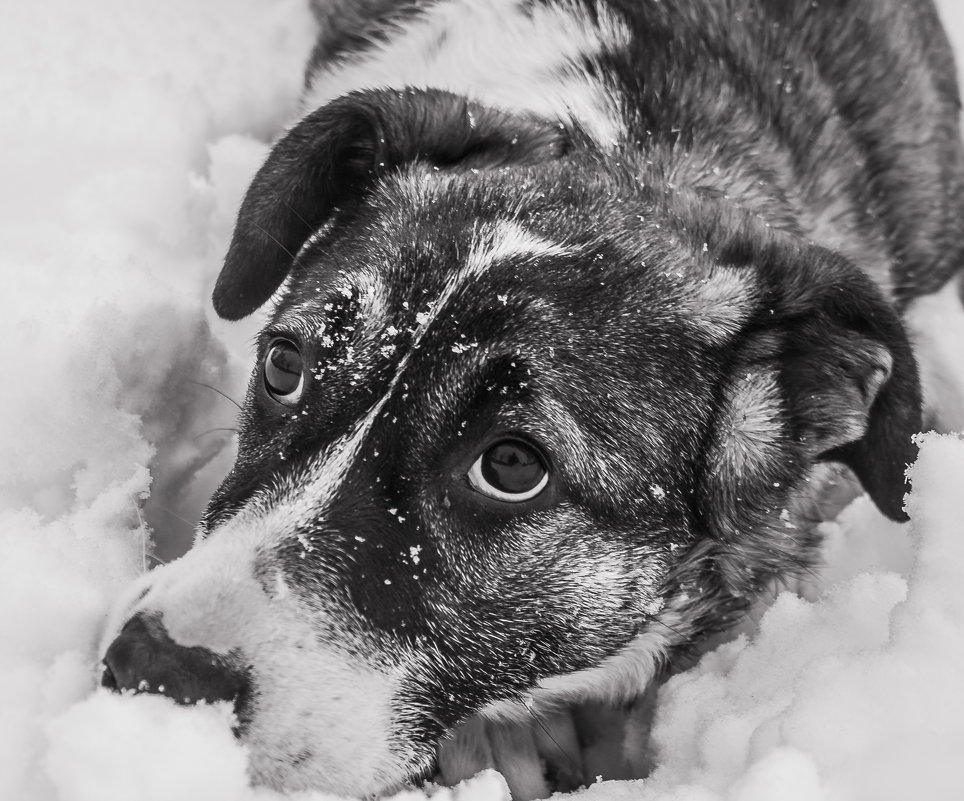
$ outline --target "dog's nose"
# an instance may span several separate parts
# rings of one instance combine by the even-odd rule
[[[230,659],[201,647],[185,647],[174,642],[158,617],[138,613],[127,622],[116,639],[111,643],[103,660],[105,667],[100,684],[116,691],[128,690],[165,695],[182,704],[224,700],[237,702],[246,689],[247,681],[243,672],[230,664]]]

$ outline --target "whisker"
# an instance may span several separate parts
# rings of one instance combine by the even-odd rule
[[[252,224],[265,235],[278,245],[293,261],[296,257],[296,254],[292,253],[285,245],[267,230],[252,220]]]
[[[558,749],[570,764],[574,771],[578,774],[581,769],[579,762],[558,742],[538,716],[527,700],[523,699],[523,704],[535,722],[549,739]]]
[[[186,524],[193,530],[195,528],[195,524],[189,520],[182,517],[169,508],[163,505],[155,503],[154,505],[157,509]]]
[[[210,433],[228,431],[237,433],[238,429],[231,427],[220,427],[216,428],[213,428],[195,435],[191,440],[196,440]]]
[[[659,623],[671,631],[683,640],[685,641],[687,638],[680,631],[661,620],[654,618],[654,622]]]
[[[311,232],[315,231],[315,227],[302,217],[294,207],[287,201],[287,200],[283,201],[285,206],[297,219],[303,223],[306,228]]]
[[[206,388],[220,395],[229,401],[239,409],[239,411],[242,410],[241,405],[227,394],[213,386],[199,381],[189,380],[190,383]]]

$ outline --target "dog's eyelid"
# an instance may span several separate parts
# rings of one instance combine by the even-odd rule
[[[303,343],[304,337],[298,330],[299,326],[281,321],[275,321],[275,323],[263,329],[258,338],[263,347],[265,354],[270,348],[270,347],[280,340],[288,341],[299,348],[303,348]]]
[[[286,337],[278,337],[271,340],[265,352],[262,364],[262,375],[265,389],[274,400],[286,406],[294,406],[299,402],[304,388],[305,380],[305,367],[303,355],[298,345]]]
[[[530,500],[541,494],[549,483],[551,469],[543,451],[539,446],[519,437],[504,437],[489,445],[472,464],[466,476],[469,484],[476,491],[490,498],[509,503],[518,503]]]

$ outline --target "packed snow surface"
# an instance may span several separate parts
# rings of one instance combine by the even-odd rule
[[[227,711],[219,707],[181,708],[163,698],[115,695],[96,689],[98,637],[109,603],[145,565],[147,528],[157,531],[160,559],[183,550],[205,498],[230,465],[234,406],[204,384],[240,399],[246,379],[249,341],[259,319],[228,326],[213,318],[207,301],[244,187],[275,137],[296,113],[302,66],[311,46],[313,22],[302,0],[103,0],[8,3],[0,31],[0,143],[0,268],[3,278],[0,355],[5,377],[0,416],[0,797],[4,801],[238,801],[322,797],[316,793],[284,795],[247,786],[245,750],[231,736]],[[908,503],[912,521],[902,527],[884,519],[861,498],[826,527],[828,564],[807,598],[780,595],[755,630],[717,649],[662,690],[655,733],[662,759],[653,776],[641,782],[604,782],[581,792],[587,800],[734,801],[964,798],[964,591],[964,439],[925,436]],[[435,798],[484,801],[506,798],[504,780],[491,771]],[[964,34],[964,8],[946,0],[942,8],[953,37]]]

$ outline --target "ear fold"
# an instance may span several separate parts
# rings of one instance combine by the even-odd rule
[[[852,470],[880,510],[894,520],[907,520],[901,505],[908,487],[904,472],[916,458],[917,448],[911,439],[921,428],[921,397],[916,365],[908,337],[897,314],[873,283],[842,257],[819,250],[817,266],[807,271],[809,279],[819,283],[805,298],[786,297],[791,307],[802,301],[811,307],[810,313],[789,328],[781,375],[801,437],[809,438],[808,449],[822,460],[843,462]]]
[[[713,447],[709,451],[705,486],[709,523],[723,538],[750,530],[769,517],[784,488],[802,480],[807,466],[816,461],[839,461],[848,466],[883,513],[895,520],[907,520],[902,505],[907,486],[904,471],[917,455],[912,438],[921,427],[921,398],[916,366],[911,347],[899,317],[874,284],[847,259],[818,247],[800,247],[784,237],[768,236],[762,244],[757,234],[750,234],[722,250],[757,272],[756,312],[738,348],[733,384],[727,389]]]
[[[240,319],[260,307],[283,282],[301,246],[339,209],[356,204],[381,175],[419,158],[440,167],[486,168],[513,163],[530,164],[560,157],[569,146],[563,126],[538,119],[488,108],[448,92],[412,89],[403,91],[383,90],[355,93],[342,97],[304,117],[275,147],[253,181],[242,203],[232,241],[213,293],[214,310],[225,319]]]

